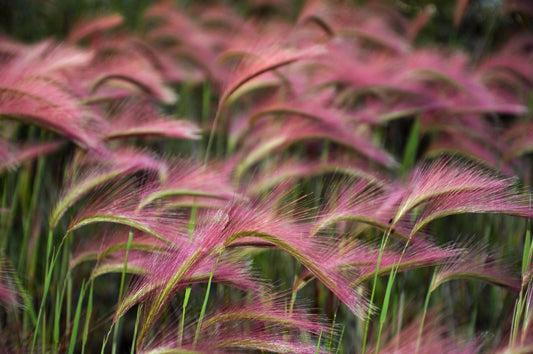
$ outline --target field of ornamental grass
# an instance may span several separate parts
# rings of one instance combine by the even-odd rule
[[[26,0],[0,3],[0,353],[198,353],[231,352],[330,353],[533,353],[533,256],[531,183],[533,179],[533,5],[528,1],[456,0],[433,5],[428,1],[146,1]]]

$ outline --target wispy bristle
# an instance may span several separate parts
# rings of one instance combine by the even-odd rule
[[[444,266],[438,271],[432,284],[430,291],[434,291],[439,286],[445,282],[455,279],[471,279],[478,280],[504,287],[517,292],[521,289],[519,277],[513,275],[508,265],[497,255],[493,252],[489,251],[487,246],[480,244],[472,244],[465,247],[460,254]]]
[[[0,259],[0,304],[4,306],[18,306],[21,301],[21,296],[20,292],[16,289],[14,281],[12,277],[14,270],[6,258],[2,257]]]
[[[171,104],[176,101],[176,95],[165,85],[161,76],[151,65],[137,56],[136,60],[131,60],[131,57],[127,58],[115,58],[100,62],[100,67],[94,68],[96,72],[97,78],[92,80],[89,92],[92,96],[97,95],[101,87],[108,85],[113,86],[113,83],[124,84],[129,84],[145,93],[154,97],[164,103]],[[133,88],[130,92],[136,93]]]
[[[496,195],[504,199],[508,195],[510,204],[516,201],[515,194],[508,190],[512,181],[499,177],[475,164],[453,161],[448,158],[441,158],[429,164],[420,166],[412,173],[393,221],[394,224],[415,207],[432,200],[442,203],[456,203],[457,207],[464,203],[476,203],[477,194]],[[496,206],[487,204],[487,211]],[[419,227],[415,227],[412,232],[418,231]],[[490,196],[485,202],[491,202]],[[452,213],[461,213],[460,209]],[[482,203],[479,203],[479,208],[483,207]],[[424,223],[419,223],[420,228]],[[466,197],[471,193],[472,197]],[[469,212],[465,208],[463,212]],[[453,208],[449,207],[450,213]],[[461,198],[456,197],[459,194]]]
[[[261,48],[258,53],[253,53],[244,60],[228,82],[225,84],[225,88],[221,96],[219,108],[224,105],[230,96],[241,86],[252,79],[264,73],[290,64],[303,59],[315,56],[319,54],[323,53],[323,48],[318,46],[308,48],[298,49],[283,48],[278,45],[272,45]],[[250,47],[244,51],[250,53]]]
[[[38,144],[26,144],[22,146],[16,146],[0,139],[0,173],[6,170],[10,170],[15,169],[23,163],[30,161],[38,157],[58,150],[63,144],[60,142],[53,142]]]
[[[61,196],[52,211],[50,218],[50,227],[53,229],[67,209],[92,190],[103,186],[122,177],[130,175],[141,170],[154,170],[158,172],[162,175],[166,175],[166,166],[162,161],[158,161],[155,157],[139,151],[127,149],[112,152],[110,151],[103,154],[94,153],[86,155],[79,163],[83,166],[89,166],[72,176],[69,185],[63,189]]]
[[[198,334],[197,343],[194,339],[196,335],[193,331],[197,324],[193,322],[185,328],[181,341],[171,334],[178,331],[165,331],[161,333],[155,345],[144,346],[143,352],[154,353],[160,350],[173,350],[210,352],[244,350],[265,350],[270,352],[289,353],[308,353],[323,352],[322,346],[318,347],[310,335],[317,336],[321,334],[330,336],[334,330],[317,316],[308,313],[303,309],[295,305],[290,313],[283,298],[266,295],[261,297],[256,296],[246,300],[238,301],[229,306],[222,306],[222,309],[206,315]]]
[[[265,170],[255,176],[248,188],[251,194],[256,194],[265,191],[279,184],[289,181],[299,181],[305,178],[309,178],[321,175],[333,174],[341,176],[346,176],[350,178],[360,178],[365,180],[380,187],[384,187],[387,183],[381,173],[371,168],[366,162],[355,157],[348,155],[335,154],[326,160],[316,161],[313,159],[297,159],[295,158],[280,162],[272,166],[267,166]]]
[[[479,340],[467,340],[458,335],[455,336],[451,334],[446,324],[442,318],[436,311],[431,311],[424,319],[422,331],[420,334],[421,319],[417,318],[390,339],[383,347],[379,348],[379,353],[387,353],[408,354],[412,353],[431,354],[438,352],[442,352],[458,354],[467,354],[480,352],[482,342]],[[375,351],[372,347],[371,351]]]
[[[154,188],[150,185],[140,185],[134,180],[130,180],[122,183],[118,182],[106,187],[102,191],[91,197],[84,209],[76,215],[69,225],[69,231],[73,231],[83,226],[94,223],[106,222],[129,226],[149,234],[167,243],[171,243],[173,239],[178,239],[183,236],[180,231],[184,228],[187,222],[177,214],[153,208],[147,208],[139,209],[139,202],[146,193]]]
[[[164,117],[149,101],[132,101],[121,105],[112,110],[112,115],[109,120],[110,124],[109,128],[104,132],[103,139],[116,139],[136,137],[160,137],[190,139],[198,139],[200,131],[198,127],[193,123],[186,120],[177,120],[170,117]]]
[[[80,22],[74,26],[69,35],[67,41],[74,43],[88,38],[96,35],[100,33],[105,32],[122,24],[124,19],[121,15],[117,14],[112,14],[104,16],[99,16],[93,19]]]
[[[159,199],[166,199],[184,196],[190,196],[202,198],[209,198],[225,200],[230,200],[237,197],[237,191],[231,186],[228,173],[214,164],[207,166],[201,166],[189,161],[177,159],[168,163],[169,167],[166,178],[159,187],[155,189],[145,196],[141,202],[140,207],[143,207]]]

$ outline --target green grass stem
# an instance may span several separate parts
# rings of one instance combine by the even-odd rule
[[[415,350],[415,354],[418,353],[418,352],[420,348],[423,331],[425,320],[429,306],[430,299],[433,287],[433,283],[435,279],[436,275],[436,271],[434,270],[430,284],[425,298],[423,311],[418,334],[417,339]]]
[[[316,349],[315,350],[315,354],[318,354],[320,351],[320,345],[323,332],[322,328],[321,330],[317,341]]]
[[[80,320],[82,305],[85,293],[87,287],[87,283],[83,280],[80,292],[73,322],[70,341],[68,353],[73,354],[77,340],[77,334]]]
[[[403,175],[410,171],[415,164],[417,151],[419,143],[420,137],[420,133],[421,121],[420,117],[416,117],[412,125],[411,129],[404,152],[401,167],[401,174]]]
[[[127,247],[126,245],[125,255],[122,272],[121,273],[121,277],[119,291],[118,300],[119,304],[122,300],[124,291],[126,272],[127,274],[127,269],[129,253],[133,237],[133,229],[130,229],[128,236]],[[118,334],[120,326],[120,318],[118,318],[114,326],[113,336],[112,353],[115,354],[118,348],[118,342],[119,338]]]
[[[196,346],[202,326],[203,319],[205,315],[206,307],[207,309],[207,304],[209,297],[212,280],[215,271],[218,264],[218,262],[222,253],[219,253],[210,275],[209,280],[207,284],[207,287],[202,306],[200,315],[199,317],[197,326],[193,342],[193,346]]]
[[[52,256],[52,245],[53,235],[52,230],[49,230],[48,240],[47,245],[47,250],[45,272],[45,280],[44,287],[38,314],[34,333],[31,348],[31,352],[34,352],[34,350],[39,332],[39,329],[41,317],[45,316],[44,309],[52,278],[53,272],[59,253],[62,249],[63,244],[65,239],[68,235],[68,232],[59,245],[57,250]],[[45,342],[46,331],[45,333],[45,321],[43,318],[43,331],[42,338]]]
[[[341,351],[342,341],[345,329],[345,326],[342,326],[341,332],[339,338],[338,345],[335,353],[337,354]]]
[[[183,338],[184,325],[185,321],[186,308],[188,304],[191,291],[191,286],[188,286],[186,290],[182,306],[182,314],[178,336],[178,340],[179,346],[181,346]]]
[[[87,342],[89,335],[90,322],[92,314],[93,308],[94,281],[94,277],[90,277],[89,284],[89,291],[86,310],[84,327],[83,331],[82,340],[82,354],[84,354],[86,349]]]
[[[134,354],[135,352],[137,335],[143,307],[142,304],[139,304],[137,311],[136,320],[135,322],[133,335],[131,348],[130,350],[130,354]]]
[[[381,333],[382,333],[383,327],[386,321],[392,293],[392,289],[396,276],[401,264],[404,255],[406,251],[409,244],[410,237],[405,244],[403,248],[398,261],[393,267],[390,272],[388,280],[382,308],[380,316],[379,325],[378,335],[376,343],[376,354],[379,350]]]
[[[370,300],[370,304],[365,321],[364,333],[363,337],[362,352],[364,354],[366,350],[369,328],[371,320],[372,312],[372,308],[375,295],[379,272],[380,269],[381,259],[388,241],[388,239],[391,233],[392,227],[389,227],[382,238],[378,255],[375,272],[373,280],[372,290]]]

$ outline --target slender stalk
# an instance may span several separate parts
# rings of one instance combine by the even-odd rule
[[[210,153],[213,142],[215,131],[217,128],[218,122],[220,119],[222,109],[220,107],[216,112],[212,128],[211,128],[209,136],[205,153],[204,161],[204,165],[206,165],[209,160]]]
[[[389,277],[388,281],[382,309],[380,316],[380,324],[378,332],[378,336],[376,344],[376,353],[378,352],[380,343],[380,338],[384,324],[386,320],[391,297],[392,287],[394,283],[396,276],[402,260],[410,241],[412,236],[407,240],[404,246],[401,254],[398,261],[392,268]]]
[[[340,352],[341,348],[342,341],[344,332],[345,330],[345,326],[342,326],[341,334],[340,334],[338,343],[339,343],[336,350],[336,354],[338,354]]]
[[[16,179],[15,186],[13,190],[12,183],[12,174],[8,174],[3,177],[3,185],[1,207],[0,205],[1,210],[6,210],[9,208],[10,212],[0,212],[0,230],[4,231],[0,235],[0,252],[3,253],[5,252],[9,238],[8,232],[11,228],[12,220],[16,210],[18,201],[17,194],[18,196],[18,187],[20,184],[20,179]],[[8,204],[10,202],[8,199],[9,194],[13,196],[10,207]]]
[[[69,237],[66,241],[65,251],[64,249],[61,267],[62,270],[67,270],[64,277],[66,285],[66,306],[65,327],[70,328],[71,323],[72,309],[73,293],[72,278],[71,273],[69,270],[70,252],[71,244],[71,240]]]
[[[94,278],[92,276],[89,281],[89,290],[88,301],[86,310],[86,314],[84,327],[82,341],[82,354],[84,354],[88,338],[90,321],[92,313],[93,303]]]
[[[531,316],[530,307],[532,299],[532,295],[533,287],[531,282],[529,282],[526,291],[525,305],[525,309],[524,313],[522,326],[521,331],[521,345],[524,345],[525,340],[527,335],[530,323]]]
[[[181,346],[183,337],[184,325],[185,319],[186,307],[187,307],[191,291],[191,286],[188,286],[186,290],[184,297],[182,308],[182,315],[180,323],[179,335],[178,333],[179,341],[178,339],[179,346]]]
[[[400,333],[402,329],[402,322],[404,318],[405,297],[405,293],[404,288],[402,285],[402,290],[400,294],[400,297],[398,305],[397,314],[396,329],[396,333]],[[395,350],[399,350],[399,340],[400,340],[399,336],[396,336]],[[402,279],[405,281],[405,278]]]
[[[43,313],[47,296],[51,282],[52,274],[58,255],[62,247],[64,241],[68,234],[65,236],[60,244],[56,253],[50,257],[52,250],[52,246],[53,234],[50,228],[48,237],[47,248],[45,272],[45,281],[43,293],[39,310],[37,318],[36,325],[32,341],[31,352],[33,352],[36,344],[37,337],[39,333],[39,329],[41,317],[43,317]],[[43,319],[43,328],[45,328],[44,323],[45,322]],[[45,337],[45,331],[42,336]]]
[[[195,226],[198,209],[197,201],[196,198],[194,198],[193,203],[191,210],[191,214],[188,227],[188,235],[190,236],[193,234]]]
[[[420,347],[423,330],[425,319],[429,305],[429,303],[432,291],[433,285],[436,275],[436,271],[434,270],[430,284],[426,295],[422,317],[419,329],[416,345],[415,350],[415,354],[418,353]]]
[[[143,308],[142,304],[139,304],[137,311],[136,320],[134,328],[134,330],[130,354],[134,354],[136,345],[135,345],[137,337],[138,329],[139,324],[142,312],[142,308]]]
[[[213,276],[217,266],[219,260],[222,253],[219,253],[219,254],[216,261],[214,266],[210,274],[209,280],[207,284],[207,287],[200,315],[195,333],[195,336],[193,342],[193,346],[195,346],[199,337],[199,335],[201,328],[206,309],[210,291]]]
[[[375,295],[379,272],[381,260],[383,254],[389,237],[391,233],[392,227],[389,227],[386,231],[381,243],[376,264],[376,268],[374,276],[369,308],[365,322],[365,326],[363,339],[362,352],[363,354],[366,352],[366,348],[368,337],[369,326],[372,313],[372,308]]]
[[[202,107],[200,121],[201,126],[205,126],[204,125],[209,119],[209,115],[211,114],[210,109],[211,111],[211,84],[207,81],[203,83],[202,98]]]
[[[123,267],[121,275],[121,279],[120,283],[119,292],[118,302],[122,301],[124,290],[125,278],[127,270],[129,251],[130,250],[133,236],[133,229],[130,229],[128,237]],[[114,354],[117,352],[118,342],[118,333],[120,325],[120,318],[116,321],[113,332],[113,336],[112,353]]]
[[[294,275],[293,284],[293,288],[289,310],[289,314],[292,314],[294,306],[295,301],[297,296],[297,291],[295,288],[296,282],[298,279],[299,270],[300,266],[300,262],[296,261],[296,267]]]
[[[183,302],[182,307],[182,315],[180,323],[180,327],[178,335],[179,339],[179,346],[181,346],[183,337],[186,309],[189,299],[192,287],[188,286],[185,293]],[[191,213],[189,222],[188,233],[189,237],[193,234],[196,222],[198,207],[196,197],[193,201],[193,205],[191,209]]]
[[[318,354],[320,350],[320,345],[323,332],[323,330],[321,329],[317,343],[316,347],[315,354]]]
[[[418,149],[420,130],[421,120],[418,115],[414,121],[410,132],[404,152],[403,158],[401,166],[401,173],[404,174],[410,170],[414,166],[416,158],[417,149]]]
[[[26,265],[26,273],[29,278],[33,277],[36,261],[38,257],[37,253],[39,237],[38,236],[33,244],[33,251],[30,255],[29,245],[31,244],[30,239],[37,210],[38,199],[40,195],[41,186],[44,172],[45,159],[42,155],[37,160],[37,165],[35,175],[33,179],[32,194],[31,193],[30,203],[23,225],[23,238],[21,252],[22,257],[27,260]],[[41,143],[45,138],[45,131],[41,129],[40,138]]]
[[[519,296],[516,303],[515,304],[515,308],[514,308],[512,320],[509,341],[509,346],[512,347],[515,345],[518,334],[520,320],[522,317],[524,307],[523,298],[523,289],[519,292]]]
[[[41,350],[42,354],[45,354],[46,352],[46,332],[47,334],[46,327],[46,312],[44,312],[43,315],[42,327],[41,344]],[[33,348],[32,351],[33,353]]]
[[[337,307],[333,317],[333,321],[332,321],[330,337],[329,336],[328,350],[331,352],[333,348],[332,347],[334,342],[333,339],[334,331],[336,323],[337,314],[339,309],[338,305]]]
[[[509,346],[511,347],[515,345],[520,327],[520,322],[523,317],[525,322],[524,309],[526,305],[525,293],[531,285],[531,281],[529,281],[526,289],[522,283],[522,288],[519,293],[519,296],[515,304],[512,319],[509,340]],[[522,258],[522,280],[527,276],[526,274],[531,266],[533,251],[533,243],[531,239],[530,225],[531,226],[530,220],[527,221],[526,231],[524,239],[524,246]]]
[[[523,279],[527,276],[526,274],[531,267],[531,264],[533,252],[533,244],[531,238],[531,221],[529,218],[526,225],[526,233],[525,238],[523,255],[522,274]],[[530,307],[532,298],[533,285],[531,281],[532,280],[528,280],[526,290],[526,295],[524,299],[525,305],[525,312],[523,318],[521,338],[521,344],[523,345],[529,327],[531,315],[530,312]],[[522,283],[522,288],[524,285]]]
[[[112,324],[103,340],[101,350],[101,354],[104,354],[107,343],[115,325],[115,323],[112,323]]]
[[[70,354],[74,353],[75,346],[77,339],[77,335],[80,319],[82,305],[84,296],[87,286],[86,282],[84,281],[83,281],[80,292],[78,302],[75,313],[72,331],[71,332],[71,336],[68,353]]]
[[[376,341],[375,353],[377,354],[379,351],[380,345],[380,341],[383,327],[388,311],[390,300],[392,285],[394,282],[394,278],[393,271],[391,271],[387,285],[384,301],[382,309],[380,316],[380,319],[378,333]]]
[[[54,352],[57,352],[59,344],[60,338],[60,324],[62,308],[63,300],[64,299],[67,286],[67,279],[65,276],[63,283],[60,294],[55,297],[54,317],[53,324],[53,338]],[[68,329],[68,315],[67,317],[67,327]]]

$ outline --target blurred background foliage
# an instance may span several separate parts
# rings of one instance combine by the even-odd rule
[[[465,14],[459,26],[451,26],[457,0],[411,0],[407,1],[393,0],[381,0],[385,4],[391,4],[409,18],[413,18],[423,10],[433,11],[433,16],[429,24],[425,26],[417,39],[419,44],[445,44],[479,52],[489,50],[509,37],[509,33],[533,27],[533,20],[526,14],[519,11],[502,12],[504,0],[470,0]],[[49,37],[64,38],[78,20],[110,12],[117,12],[123,15],[129,28],[135,30],[140,30],[142,12],[154,1],[148,0],[0,0],[0,32],[24,41],[35,41]],[[270,9],[267,1],[221,1],[203,0],[202,3],[222,2],[231,4],[245,15],[268,16]],[[304,2],[303,0],[290,1],[292,10],[289,16],[296,17]],[[190,0],[175,0],[183,7],[191,6],[195,2]],[[343,0],[359,4],[365,3],[369,0]]]

